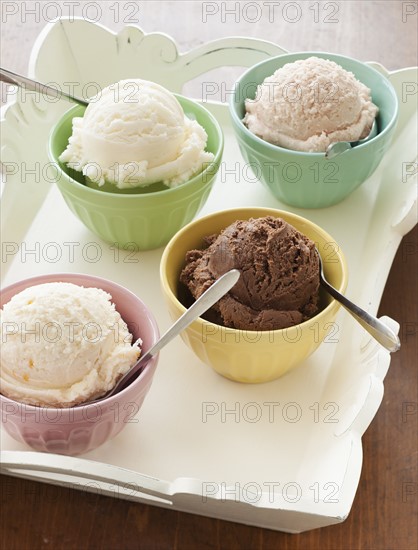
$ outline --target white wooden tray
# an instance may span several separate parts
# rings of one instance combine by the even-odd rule
[[[335,331],[301,367],[275,382],[259,385],[241,385],[222,378],[200,362],[179,338],[162,351],[154,383],[139,415],[118,437],[80,459],[32,452],[1,431],[2,469],[4,473],[200,514],[290,532],[298,532],[343,521],[349,513],[358,484],[362,460],[361,437],[377,411],[383,396],[383,380],[390,364],[390,355],[366,335],[347,313],[340,312]],[[44,99],[35,101],[16,93],[17,101],[1,111],[2,157],[9,175],[2,189],[2,286],[33,275],[63,271],[102,275],[130,288],[149,304],[163,331],[170,323],[159,288],[158,270],[162,249],[148,252],[119,251],[95,237],[71,214],[54,185],[46,181],[46,142],[52,124],[68,106],[65,102],[50,104]],[[231,65],[248,66],[284,50],[273,44],[249,38],[220,39],[181,56],[171,38],[161,34],[146,34],[130,26],[117,35],[98,25],[79,20],[63,21],[48,25],[33,48],[29,75],[43,81],[97,83],[103,86],[123,78],[140,77],[154,80],[179,93],[188,80],[212,69]],[[292,209],[324,227],[343,247],[351,273],[347,295],[372,313],[376,313],[390,267],[401,238],[416,222],[416,178],[412,174],[417,151],[416,100],[408,92],[417,81],[417,69],[405,69],[388,75],[400,97],[400,118],[394,143],[376,173],[343,203],[323,210]],[[273,198],[247,171],[234,140],[226,104],[205,103],[222,124],[226,140],[225,155],[218,179],[202,214],[225,208],[252,205],[290,209]],[[396,330],[400,327],[394,320],[386,319]]]

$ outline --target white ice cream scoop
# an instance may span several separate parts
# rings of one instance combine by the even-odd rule
[[[132,337],[126,324],[112,302],[112,296],[100,288],[84,287],[72,283],[55,281],[31,286],[14,295],[0,310],[1,351],[0,358],[0,380],[2,391],[9,398],[38,406],[67,407],[89,400],[110,390],[121,376],[126,373],[139,357],[141,349],[131,344]]]
[[[184,183],[203,170],[214,158],[213,154],[205,150],[208,137],[205,130],[198,122],[187,116],[176,96],[164,87],[150,81],[139,79],[130,79],[117,82],[102,89],[90,102],[83,115],[72,119],[72,133],[65,151],[60,155],[59,159],[73,169],[83,173],[86,178],[100,187],[108,183],[119,189],[135,189],[162,182],[168,187],[174,187]]]
[[[87,101],[5,69],[0,68],[0,80],[55,98],[63,98],[87,107],[83,117],[74,117],[73,122],[73,133],[65,150],[59,158],[73,169],[81,172],[92,182],[100,187],[108,183],[119,189],[135,189],[162,182],[168,187],[175,187],[184,183],[203,170],[213,161],[215,155],[205,150],[208,138],[205,130],[197,121],[186,116],[176,96],[162,86],[150,81],[139,79],[122,80],[103,88],[98,94]]]

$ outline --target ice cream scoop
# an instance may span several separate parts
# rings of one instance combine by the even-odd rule
[[[377,107],[372,101],[370,89],[355,78],[354,74],[344,69],[336,63],[327,59],[313,56],[288,63],[278,69],[258,86],[255,98],[245,100],[246,113],[243,121],[251,132],[268,142],[291,150],[311,152],[324,152],[331,143],[345,141],[358,141],[368,135],[378,111]]]
[[[319,266],[314,243],[281,218],[267,216],[263,218],[252,218],[248,220],[239,220],[227,227],[218,235],[211,235],[206,238],[206,247],[202,250],[191,250],[186,255],[186,263],[181,274],[180,279],[195,299],[219,277],[228,270],[234,268],[239,269],[242,273],[241,279],[231,292],[220,300],[207,318],[212,322],[232,328],[246,330],[276,330],[296,325],[310,318],[317,312],[319,281]]]
[[[1,328],[1,346],[0,371],[1,393],[14,400],[31,405],[64,408],[93,399],[108,392],[120,377],[135,363],[140,353],[140,347],[132,342],[132,336],[126,324],[112,302],[110,294],[98,288],[88,288],[65,282],[51,282],[28,287],[17,294],[0,310]]]
[[[120,81],[106,87],[95,97],[91,99],[83,117],[74,117],[73,122],[73,132],[66,148],[59,159],[75,170],[82,172],[89,179],[100,187],[107,183],[119,189],[126,189],[143,187],[159,182],[169,187],[175,187],[187,181],[195,175],[205,169],[215,156],[205,150],[207,139],[206,131],[198,122],[187,117],[176,97],[164,87],[149,81],[138,79]]]

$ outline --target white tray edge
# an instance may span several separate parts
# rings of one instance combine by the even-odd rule
[[[4,474],[27,476],[27,470],[42,472],[54,470],[58,473],[69,473],[70,462],[64,461],[67,467],[62,468],[58,465],[68,458],[57,455],[43,455],[39,453],[12,451],[4,451],[1,456]],[[349,428],[353,435],[354,439],[358,438],[361,452],[361,444],[360,437],[372,420],[383,397],[383,380],[389,366],[387,363],[387,368],[383,369],[380,376],[376,376],[372,384],[369,398],[373,403],[372,409],[362,408],[354,423]],[[135,472],[128,471],[131,478],[133,473],[142,480],[144,491],[153,496],[163,495],[167,496],[177,495],[175,488],[179,485],[182,494],[188,488],[190,495],[197,496],[192,492],[193,485],[197,480],[190,482],[185,478],[180,478],[171,483],[158,480],[148,481],[153,479]],[[220,45],[227,49],[234,48],[240,41],[244,41],[250,50],[253,46],[259,53],[261,47],[263,52],[267,54],[264,48],[267,43],[272,51],[275,47],[279,53],[283,53],[282,49],[267,42],[249,38],[244,39],[237,37],[210,43],[187,54],[183,54],[183,58],[189,54],[193,59],[197,55],[206,55],[214,46],[218,49]],[[391,263],[402,236],[414,225],[414,211],[416,207],[416,196],[405,209],[406,213],[393,225],[399,236],[398,242],[394,243],[390,255],[390,264]],[[83,471],[89,479],[96,479],[88,476],[97,472],[97,466],[106,467],[107,480],[117,482],[115,475],[119,475],[123,469],[102,464],[84,459],[69,459],[77,461],[77,471]],[[36,42],[31,56],[30,67],[30,75],[35,76],[37,57],[44,41],[55,24],[50,24],[41,34]],[[330,520],[342,521],[346,515],[337,516],[319,516],[328,519],[326,525],[330,524]],[[177,500],[174,504],[176,509],[182,509],[183,503]],[[13,109],[14,102],[4,108],[4,117],[9,109]],[[183,508],[188,512],[199,513],[194,505],[193,509]],[[241,505],[248,507],[248,503],[235,503],[234,506]],[[94,464],[94,468],[90,471],[88,463]],[[232,520],[242,521],[233,514]],[[220,517],[227,519],[224,512]],[[159,35],[159,33],[154,33],[149,37]],[[289,531],[298,533],[298,529]],[[83,20],[82,25],[87,24]],[[396,70],[393,74],[400,72]],[[217,500],[223,498],[218,496]],[[203,515],[214,515],[213,513]],[[139,497],[134,500],[141,500]],[[214,110],[218,109],[214,105]]]

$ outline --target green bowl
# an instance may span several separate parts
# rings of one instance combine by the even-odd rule
[[[305,208],[319,208],[331,206],[343,200],[367,179],[377,168],[392,140],[398,116],[398,100],[394,88],[385,76],[373,68],[357,60],[339,55],[315,52],[305,52],[281,55],[261,62],[249,69],[238,79],[229,103],[230,112],[235,133],[244,160],[250,165],[263,184],[269,189],[277,199],[291,206]],[[379,107],[377,136],[361,144],[330,160],[326,159],[324,153],[309,153],[290,150],[269,143],[253,134],[242,122],[245,112],[245,98],[254,99],[257,87],[267,77],[286,64],[301,59],[305,59],[313,55],[333,61],[354,74],[356,78],[371,89],[373,102]]]
[[[204,170],[185,183],[174,188],[169,188],[159,183],[134,191],[122,192],[109,185],[99,189],[80,173],[59,161],[59,157],[66,147],[72,132],[72,119],[83,115],[85,108],[81,106],[75,106],[65,113],[52,130],[49,142],[49,156],[58,169],[57,184],[63,197],[70,209],[88,229],[104,240],[121,247],[133,243],[138,250],[154,249],[165,245],[177,231],[192,220],[207,200],[220,165],[224,143],[222,130],[214,116],[206,109],[194,101],[182,96],[176,95],[187,117],[197,120],[206,131],[208,138],[206,150],[214,154],[214,159]]]

